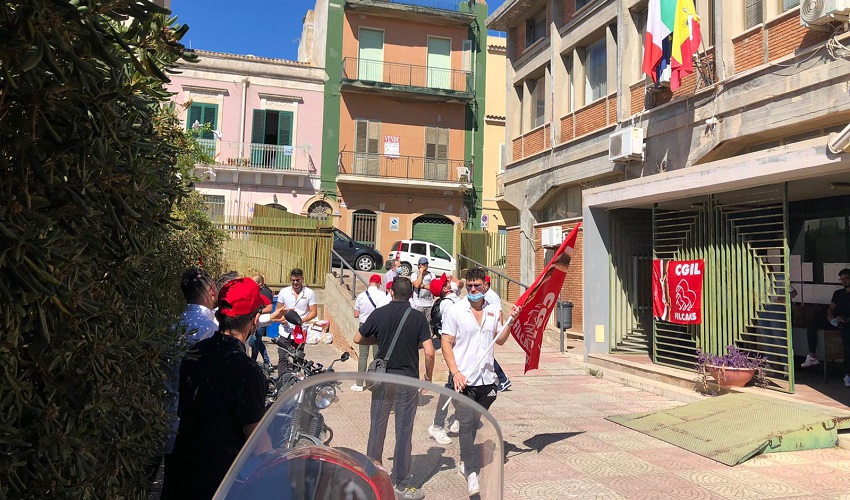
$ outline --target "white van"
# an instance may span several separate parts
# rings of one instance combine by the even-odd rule
[[[430,242],[418,240],[401,240],[393,243],[388,254],[387,259],[399,259],[401,263],[400,275],[405,276],[409,276],[412,270],[417,268],[418,261],[422,257],[426,257],[429,261],[429,270],[437,276],[439,276],[443,273],[451,275],[455,275],[456,261],[452,256],[441,247]]]

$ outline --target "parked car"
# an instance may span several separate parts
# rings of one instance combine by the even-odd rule
[[[444,272],[451,275],[455,275],[456,262],[454,258],[440,246],[430,242],[418,240],[401,240],[393,243],[390,250],[389,258],[398,258],[401,262],[401,267],[400,274],[403,276],[409,276],[413,270],[417,268],[418,261],[422,257],[426,257],[429,261],[429,269],[438,276]]]
[[[338,254],[350,265],[355,269],[359,271],[371,271],[383,265],[383,256],[374,248],[366,244],[355,241],[345,233],[338,229],[334,228],[334,237],[333,250]],[[332,265],[336,266],[340,265],[339,260],[336,255],[332,255]]]

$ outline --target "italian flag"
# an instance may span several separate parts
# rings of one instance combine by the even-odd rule
[[[649,0],[646,36],[644,45],[643,72],[649,75],[657,85],[658,76],[664,68],[659,68],[659,64],[669,61],[671,68],[670,86],[672,91],[680,87],[681,77],[693,72],[692,56],[697,49],[700,43],[699,18],[696,14],[693,0]],[[664,54],[664,45],[670,45],[672,53]],[[670,36],[672,43],[664,44]]]

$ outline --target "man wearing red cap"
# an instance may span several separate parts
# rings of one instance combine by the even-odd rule
[[[249,277],[228,281],[219,291],[216,315],[220,328],[211,337],[200,341],[185,356],[180,367],[179,408],[180,424],[173,452],[166,457],[162,499],[208,499],[212,497],[236,456],[263,416],[266,382],[261,367],[248,356],[246,342],[260,324],[260,310],[270,303],[260,292],[259,286]]]
[[[369,280],[369,286],[367,290],[359,294],[354,305],[354,317],[359,319],[359,325],[363,325],[374,310],[384,304],[386,300],[386,294],[377,287],[382,283],[381,275],[376,274],[372,274]],[[358,372],[365,372],[368,366],[368,358],[370,349],[370,345],[359,345],[359,349]],[[364,390],[364,380],[358,380],[351,388],[352,391],[361,392]],[[377,353],[378,347],[375,343],[371,348],[373,359]]]
[[[451,279],[444,273],[440,278],[433,279],[430,284],[431,292],[437,299],[433,304],[431,319],[432,339],[435,349],[441,348],[441,334],[442,322],[451,306],[459,300],[451,286]],[[440,444],[450,444],[452,439],[448,437],[444,426],[448,411],[446,407],[447,396],[440,395],[433,425],[429,427],[428,434]],[[452,390],[455,388],[449,375],[446,385],[448,389]],[[458,432],[457,419],[451,428],[452,432]]]

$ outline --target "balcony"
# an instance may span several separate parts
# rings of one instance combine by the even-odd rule
[[[357,12],[379,14],[385,17],[394,17],[414,21],[434,23],[434,17],[438,17],[441,24],[446,24],[462,26],[469,26],[477,17],[470,7],[471,2],[464,0],[347,0],[345,6],[346,10],[352,10]]]
[[[339,154],[337,183],[376,185],[375,184],[406,186],[413,188],[436,189],[465,189],[471,186],[472,179],[469,165],[462,160],[438,159],[419,157],[361,153],[342,150]]]
[[[343,60],[341,83],[344,88],[357,91],[415,98],[432,101],[467,102],[474,98],[474,80],[472,72],[458,70],[437,68],[348,57]]]
[[[316,173],[316,168],[311,157],[309,148],[302,147],[247,143],[236,141],[218,141],[214,139],[198,139],[199,144],[202,150],[214,160],[213,165],[225,168],[240,169],[253,169],[300,175],[307,175]]]

